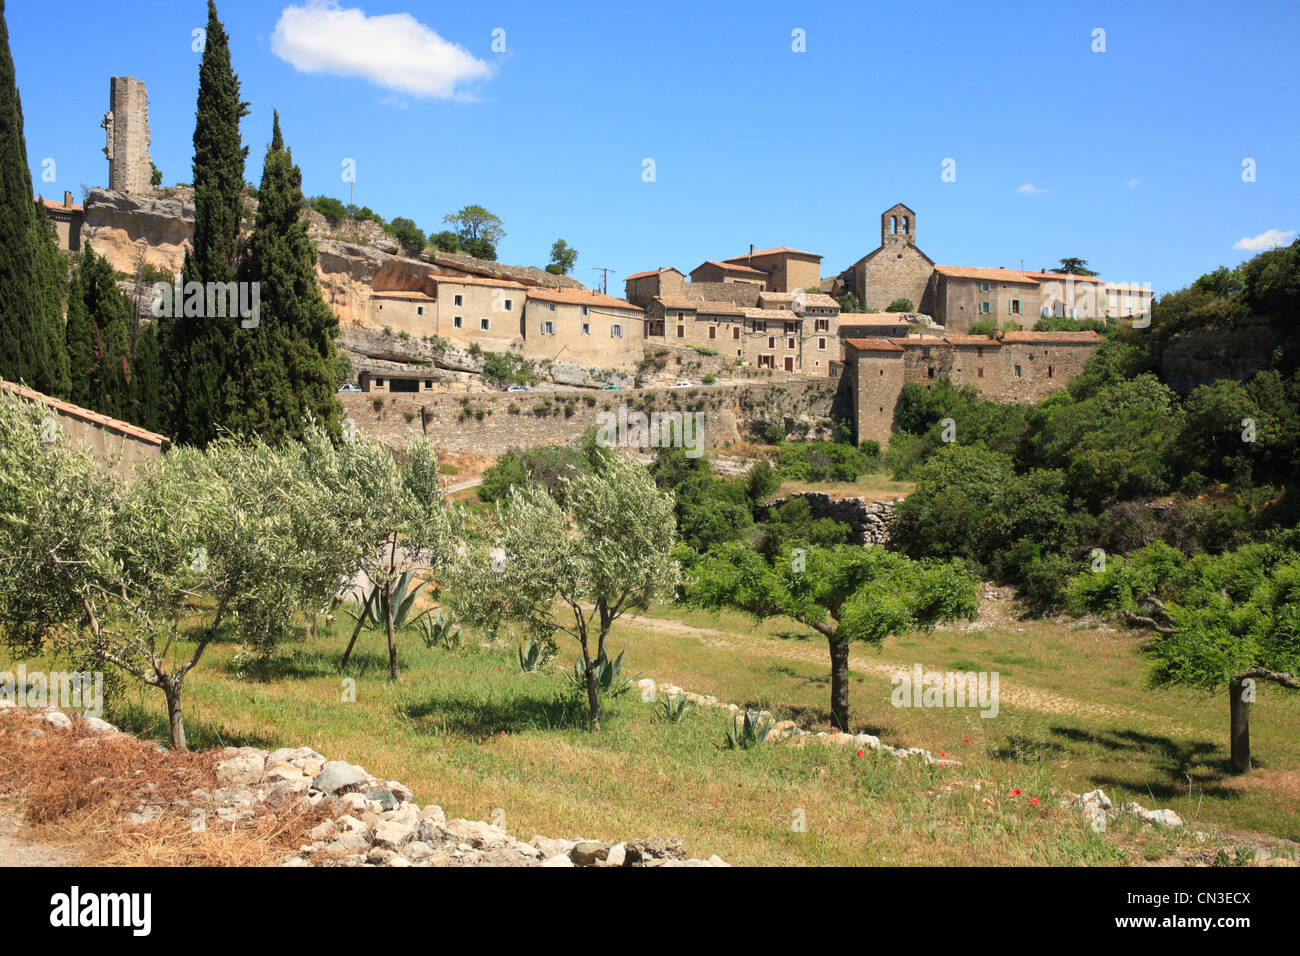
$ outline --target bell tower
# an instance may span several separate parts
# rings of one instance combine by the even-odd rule
[[[903,244],[916,247],[916,213],[908,207],[899,203],[884,212],[881,217],[881,247]]]

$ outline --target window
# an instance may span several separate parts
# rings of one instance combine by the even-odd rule
[[[453,320],[453,327],[457,329],[463,328],[463,317],[459,316],[455,316]]]
[[[932,366],[927,369],[928,374],[928,378],[933,379],[935,378],[935,368]]]
[[[981,281],[979,284],[979,291],[983,292],[987,292],[991,291],[991,283],[986,281]]]
[[[752,330],[756,332],[766,332],[766,322],[762,320],[754,320]]]
[[[504,299],[504,311],[512,311],[512,299]]]
[[[977,378],[984,378],[984,371],[982,367],[977,368]]]
[[[977,347],[977,357],[984,358],[984,347]]]
[[[590,323],[585,322],[581,324],[581,334],[586,335],[590,335]]]
[[[555,335],[555,325],[553,321],[543,321],[540,325],[540,332],[544,335]]]
[[[480,329],[483,331],[488,331],[490,326],[490,320],[485,317],[480,319]]]
[[[792,337],[787,340],[787,348],[792,350],[795,348],[795,344],[796,340]]]
[[[433,388],[433,379],[424,379],[424,388]]]
[[[453,296],[453,306],[463,306],[463,298],[461,294],[457,294]]]
[[[423,306],[417,306],[417,316],[422,316],[423,314]]]
[[[716,333],[717,331],[716,326],[710,326],[708,330],[708,339],[712,340],[716,339]]]
[[[815,326],[814,330],[817,332],[822,332],[829,331],[829,319],[817,319],[815,322]]]
[[[799,325],[795,322],[784,322],[784,331],[787,335],[792,334],[796,334],[799,330]]]
[[[555,311],[555,304],[551,303],[548,303],[547,306],[548,310],[553,311]]]
[[[581,313],[584,317],[588,315],[588,307],[584,305],[585,306],[581,306]]]
[[[622,326],[619,324],[612,324],[611,327],[611,337],[622,337]]]
[[[741,357],[742,355],[742,351],[741,349],[737,349],[737,357]]]
[[[924,359],[930,357],[930,347],[922,347],[921,351],[921,355]]]
[[[735,325],[732,329],[732,336],[733,340],[739,340],[740,336],[740,327]]]
[[[684,326],[678,324],[676,333],[678,338],[684,338]]]
[[[826,339],[823,337],[818,339],[818,350],[826,350]]]
[[[775,337],[769,335],[768,339],[768,343],[767,347],[770,349],[775,349]]]
[[[1049,365],[1047,371],[1047,378],[1054,378],[1054,366]]]
[[[1021,300],[1015,299],[1010,301],[1009,306],[1009,314],[1021,314]]]
[[[982,314],[991,314],[991,302],[981,302],[979,306],[979,312]]]
[[[384,380],[382,377],[378,377],[373,380],[374,386],[384,386]]]
[[[1018,378],[1022,377],[1022,369],[1021,365],[1017,364],[1014,367],[1014,377]]]

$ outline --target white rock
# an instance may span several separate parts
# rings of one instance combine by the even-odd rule
[[[566,867],[573,868],[575,865],[571,859],[565,854],[560,854],[544,860],[539,865],[543,867]]]
[[[389,849],[396,850],[414,838],[417,828],[412,824],[400,821],[386,821],[381,823],[375,828],[373,840],[375,845]]]
[[[619,843],[610,847],[604,862],[606,866],[623,866],[626,856],[626,847],[625,843]]]
[[[41,715],[42,722],[56,729],[69,732],[72,728],[72,720],[65,714],[56,710],[50,710]]]
[[[254,786],[260,782],[264,774],[265,760],[259,754],[245,753],[217,764],[215,770],[218,782],[225,787],[241,786]]]

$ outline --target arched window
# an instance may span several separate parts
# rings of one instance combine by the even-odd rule
[[[909,234],[909,219],[905,215],[902,219],[902,233],[905,235]]]
[[[890,230],[891,234],[898,234],[898,216],[890,216]]]

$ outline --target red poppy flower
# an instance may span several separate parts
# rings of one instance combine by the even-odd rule
[[[1039,801],[1037,797],[1033,797],[1030,801],[1032,805],[1038,805]]]
[[[1021,789],[1019,788],[1014,788],[1012,791],[1012,795],[1017,796],[1021,795]]]
[[[859,757],[863,757],[864,755],[864,751],[860,749],[857,753],[858,758]]]

